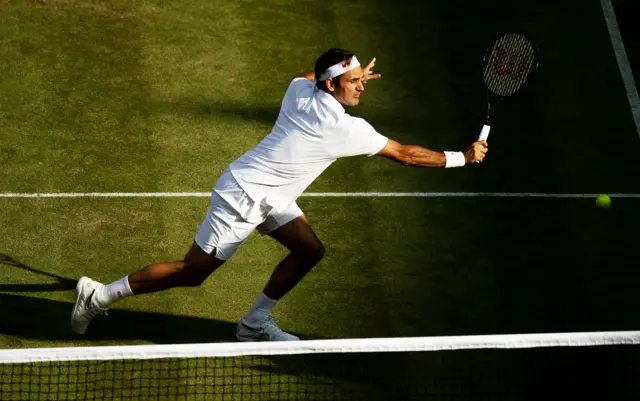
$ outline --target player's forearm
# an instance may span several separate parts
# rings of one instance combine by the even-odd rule
[[[444,152],[434,151],[420,146],[412,145],[405,145],[403,148],[403,161],[406,165],[418,167],[444,167],[446,164],[446,157]]]
[[[295,78],[304,78],[310,81],[314,81],[315,79],[315,74],[312,70],[311,72],[305,72],[299,73],[295,75]]]

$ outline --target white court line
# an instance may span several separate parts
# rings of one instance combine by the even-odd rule
[[[634,80],[633,74],[628,59],[618,25],[614,9],[611,0],[601,0],[601,5],[611,41],[615,54],[617,62],[626,91],[628,100],[631,108],[635,124],[639,137],[640,135],[640,100]]]
[[[596,198],[599,194],[594,193],[528,193],[484,192],[329,192],[311,193],[303,193],[301,197],[487,197],[510,198]],[[125,192],[115,192],[111,193],[95,192],[89,193],[0,193],[0,198],[68,198],[91,197],[210,197],[212,192],[139,192],[135,193]],[[612,198],[640,198],[640,194],[632,193],[613,193],[608,195]]]

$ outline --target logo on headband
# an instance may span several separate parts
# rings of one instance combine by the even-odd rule
[[[347,61],[345,61],[342,65],[343,68],[347,68],[350,65],[351,61],[349,60]]]

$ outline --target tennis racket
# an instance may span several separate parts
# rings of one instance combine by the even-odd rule
[[[482,73],[487,92],[487,115],[478,140],[487,140],[491,127],[491,102],[500,99],[504,99],[517,93],[526,83],[538,66],[538,56],[535,44],[525,36],[515,33],[509,33],[499,37],[487,48],[483,61]]]

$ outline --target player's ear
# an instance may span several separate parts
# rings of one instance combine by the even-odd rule
[[[336,89],[332,78],[327,78],[325,81],[326,87],[332,92],[336,91],[334,90]]]

